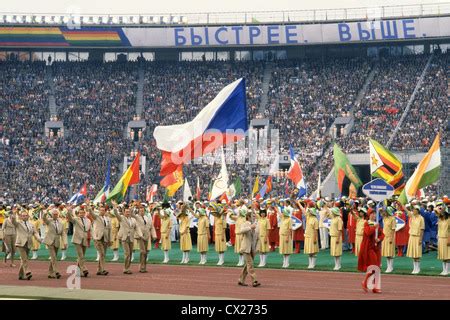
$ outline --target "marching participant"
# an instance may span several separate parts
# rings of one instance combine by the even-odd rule
[[[62,226],[62,232],[60,242],[60,246],[62,255],[60,260],[63,261],[66,259],[66,252],[68,248],[68,233],[69,225],[67,210],[64,203],[62,204],[61,204],[59,208],[61,213],[60,214],[60,219]]]
[[[358,270],[364,272],[368,271],[366,270],[370,265],[381,266],[381,249],[380,242],[384,239],[384,235],[382,230],[380,226],[376,222],[376,216],[377,214],[375,210],[372,210],[368,221],[365,222],[363,239],[361,245],[358,258]],[[367,292],[368,289],[367,284],[369,277],[374,273],[370,272],[367,272],[365,278],[362,283],[363,290]],[[373,293],[382,293],[378,285],[373,288]],[[376,229],[379,235],[376,238]]]
[[[57,258],[58,250],[61,245],[61,238],[63,231],[63,226],[62,222],[59,218],[59,210],[55,208],[50,211],[44,213],[42,218],[44,223],[47,227],[47,231],[44,238],[43,243],[47,245],[49,253],[51,259],[49,267],[49,271],[48,278],[54,278],[59,279],[61,276],[57,269]],[[51,215],[51,219],[49,218]]]
[[[245,222],[248,209],[245,205],[243,200],[242,199],[239,203],[240,206],[236,208],[238,214],[237,217],[235,212],[230,212],[229,218],[235,221],[235,225],[236,233],[238,229],[239,230],[241,224]],[[237,266],[243,266],[244,264],[244,258],[243,254],[240,253],[240,241],[241,237],[237,236],[235,239],[235,244],[234,251],[239,254],[239,260]]]
[[[145,208],[141,203],[131,210],[131,216],[136,220],[137,226],[140,230],[140,234],[141,232],[143,237],[135,239],[138,241],[140,253],[140,267],[139,272],[142,273],[148,272],[146,268],[148,255],[149,245],[152,239],[156,238],[156,233],[152,223],[152,219],[145,215]]]
[[[317,216],[319,215],[316,208],[308,208],[306,211],[306,221],[305,234],[304,253],[309,255],[309,260],[308,269],[314,269],[316,264],[316,256],[319,251],[318,238],[319,222]]]
[[[300,253],[300,244],[305,241],[303,225],[298,228],[299,229],[293,230],[293,241],[295,245],[295,253]],[[299,205],[302,205],[299,203],[294,202],[293,205],[295,209],[294,208],[293,216],[297,218],[301,221],[303,220],[302,218],[302,214],[306,214],[300,209]]]
[[[104,205],[100,204],[98,211],[91,208],[88,209],[89,214],[93,219],[93,234],[94,244],[98,254],[98,260],[97,275],[102,275],[106,276],[109,272],[105,270],[105,261],[106,251],[111,242],[111,223],[110,219],[106,214],[106,209]]]
[[[258,267],[264,267],[266,264],[267,253],[269,252],[269,242],[268,235],[270,228],[269,221],[267,218],[267,209],[264,201],[260,206],[260,207],[256,214],[257,220],[257,227],[256,234],[258,235],[257,244],[256,248],[260,255],[260,262]]]
[[[15,244],[20,254],[21,262],[19,272],[19,280],[29,280],[32,278],[32,274],[28,267],[28,258],[29,252],[32,246],[32,238],[34,237],[38,242],[42,242],[36,229],[35,229],[33,224],[29,222],[29,214],[25,209],[20,212],[20,221],[15,220],[18,219],[12,213],[11,220],[16,229],[16,240]]]
[[[16,249],[15,245],[16,239],[16,228],[13,222],[13,217],[15,213],[11,211],[6,211],[6,217],[4,220],[2,227],[3,233],[4,235],[3,244],[5,248],[4,263],[6,264],[9,257],[11,260],[10,266],[15,268],[14,259]]]
[[[209,230],[209,220],[207,216],[206,215],[206,210],[202,208],[201,208],[196,215],[198,219],[198,227],[197,246],[197,250],[200,254],[201,258],[199,264],[205,264],[207,261],[207,257],[206,255],[208,251],[209,237],[210,239]]]
[[[160,232],[161,236],[161,242],[162,240],[161,246],[164,253],[164,258],[163,263],[169,263],[169,251],[171,248],[171,239],[170,237],[173,224],[172,222],[171,215],[173,215],[173,211],[170,207],[170,205],[167,201],[162,204],[162,209],[156,211],[160,218],[161,224]]]
[[[119,246],[119,241],[118,234],[120,226],[120,223],[117,217],[112,214],[112,209],[108,210],[108,212],[111,223],[111,244],[110,246],[113,251],[113,257],[111,261],[115,261],[114,262],[119,260],[119,250],[118,252]]]
[[[358,257],[359,255],[360,247],[363,239],[364,231],[364,226],[366,221],[365,217],[367,216],[367,209],[361,206],[358,210],[358,215],[357,215],[353,212],[352,214],[356,221],[356,225],[355,244],[355,256]]]
[[[282,209],[282,213],[280,214],[281,222],[279,232],[280,237],[279,248],[279,253],[283,255],[283,263],[282,268],[289,268],[289,258],[293,251],[292,227],[292,222],[291,217],[293,210],[290,206],[290,200],[286,200],[287,206]]]
[[[256,224],[251,224],[251,212],[252,211],[248,210],[244,212],[246,214],[244,222],[240,224],[236,231],[237,238],[242,238],[238,241],[240,246],[239,251],[243,256],[245,260],[245,264],[241,273],[238,283],[238,285],[243,286],[248,286],[245,282],[247,275],[250,274],[252,281],[252,286],[257,287],[261,285],[257,280],[256,274],[253,267],[253,260],[256,250],[256,237],[254,231],[256,228]]]
[[[401,204],[397,200],[394,204],[394,206],[397,210],[395,213],[396,216],[401,219],[405,222],[404,227],[397,231],[396,232],[395,239],[395,243],[397,247],[397,255],[398,257],[402,257],[404,253],[404,249],[407,245],[409,240],[409,225],[406,214],[405,215],[405,210]]]
[[[278,218],[277,209],[273,203],[269,200],[268,201],[268,208],[267,210],[268,214],[268,218],[270,226],[269,233],[269,239],[270,251],[275,251],[275,248],[277,248],[279,244],[279,233]]]
[[[155,245],[154,248],[157,249],[158,249],[160,244],[161,238],[161,218],[159,214],[154,214],[153,217],[153,225],[155,229],[156,235]],[[159,208],[158,211],[156,212],[159,212]],[[158,205],[155,207],[156,208]]]
[[[77,208],[74,215],[72,206],[69,207],[67,218],[73,225],[73,233],[72,242],[75,246],[77,253],[77,264],[83,274],[84,277],[87,277],[89,273],[85,265],[85,255],[86,249],[88,245],[88,232],[91,228],[91,224],[90,220],[85,217],[85,207],[83,203],[82,205]]]
[[[30,204],[29,207],[29,214],[32,219],[31,223],[32,223],[35,229],[39,234],[42,223],[39,217],[39,210],[36,209],[35,206]],[[41,242],[38,241],[34,238],[32,238],[32,255],[31,260],[36,260],[38,257],[38,251],[40,247]]]
[[[418,274],[420,271],[420,259],[422,256],[422,242],[423,234],[425,227],[425,223],[423,218],[420,213],[420,208],[418,205],[414,205],[410,211],[410,205],[406,205],[406,209],[408,213],[410,230],[409,228],[409,239],[407,251],[407,257],[413,258],[413,263],[414,267],[412,273],[413,274]]]
[[[440,200],[436,202],[436,206],[434,210],[438,217],[438,250],[437,259],[442,260],[442,265],[443,271],[439,274],[443,276],[448,276],[448,268],[450,257],[450,243],[449,222],[448,218],[449,214],[448,209],[443,202]]]
[[[179,221],[180,230],[180,249],[183,255],[182,259],[180,263],[183,264],[187,264],[189,261],[189,254],[192,249],[192,242],[191,238],[190,229],[191,217],[189,217],[188,205],[180,202],[177,212],[177,217]]]
[[[112,201],[114,208],[111,213],[116,216],[120,224],[118,236],[119,240],[121,241],[124,252],[124,274],[132,274],[130,269],[131,263],[131,256],[133,253],[134,238],[141,239],[143,236],[141,231],[138,227],[135,219],[131,215],[131,211],[127,204],[122,204],[118,206],[116,201]]]
[[[389,205],[386,209],[382,211],[383,221],[383,227],[384,239],[382,245],[381,255],[387,259],[387,268],[385,272],[388,273],[392,272],[394,267],[395,245],[395,238],[396,220],[394,216],[395,209]]]
[[[330,255],[334,257],[335,262],[335,266],[333,270],[340,270],[341,266],[342,247],[343,245],[342,241],[343,229],[343,221],[340,215],[340,211],[338,207],[334,207],[330,210],[333,216],[330,227],[330,231],[331,241],[330,239],[331,246],[330,251]]]
[[[224,265],[224,253],[227,249],[226,240],[226,215],[227,209],[223,203],[223,205],[210,203],[210,213],[214,218],[214,235],[215,251],[219,254],[219,259],[217,265]]]

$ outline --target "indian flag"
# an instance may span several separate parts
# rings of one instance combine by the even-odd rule
[[[440,175],[441,164],[440,143],[440,133],[438,133],[429,151],[420,162],[416,168],[413,174],[407,182],[405,188],[399,197],[399,201],[403,204],[407,203],[416,196],[418,190],[432,184],[438,180]]]

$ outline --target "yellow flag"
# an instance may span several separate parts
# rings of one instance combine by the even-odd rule
[[[172,184],[166,187],[167,191],[167,195],[170,197],[173,197],[176,192],[183,184],[184,183],[183,174],[182,170],[178,170],[173,173],[174,177],[176,181]]]
[[[258,192],[259,188],[259,176],[257,176],[255,180],[252,192],[252,199],[254,195],[255,194]]]

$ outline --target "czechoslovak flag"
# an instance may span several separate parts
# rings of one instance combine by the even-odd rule
[[[302,171],[299,163],[295,155],[295,153],[291,145],[290,148],[290,159],[291,165],[289,169],[287,177],[294,183],[295,187],[299,190],[298,197],[302,197],[302,196],[306,195],[306,185]]]
[[[156,141],[157,146],[162,152],[162,159],[160,175],[165,176],[177,170],[177,167],[188,162],[193,159],[212,152],[219,147],[236,141],[243,138],[248,128],[245,80],[241,78],[228,85],[220,91],[216,97],[205,107],[200,112],[192,121],[186,123],[167,126],[157,126],[154,131],[153,135]]]

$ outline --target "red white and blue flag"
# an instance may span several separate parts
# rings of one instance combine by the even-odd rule
[[[299,191],[297,196],[302,197],[306,195],[307,190],[305,180],[299,163],[297,159],[294,151],[291,145],[290,147],[290,162],[291,164],[288,173],[287,177],[293,182],[295,186]]]
[[[75,194],[72,196],[68,202],[70,204],[72,204],[77,205],[83,202],[87,195],[87,188],[86,183],[84,183],[80,190]]]
[[[157,146],[162,152],[162,159],[160,175],[165,176],[177,170],[178,167],[190,162],[191,160],[212,152],[222,146],[243,139],[248,128],[245,82],[242,77],[223,88],[213,100],[205,107],[200,112],[192,121],[186,123],[167,126],[157,126],[154,131],[153,135],[156,141]]]
[[[272,188],[272,176],[269,176],[266,180],[264,185],[263,186],[260,190],[256,197],[259,201],[260,198],[264,198],[265,195],[271,192]]]

